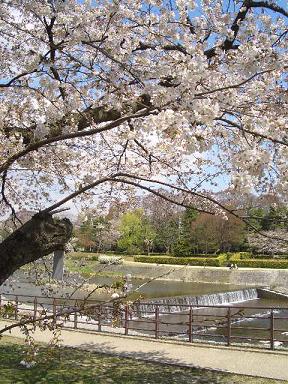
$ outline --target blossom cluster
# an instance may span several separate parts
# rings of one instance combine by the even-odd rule
[[[27,2],[17,1],[0,3],[1,69],[0,91],[0,172],[4,176],[2,189],[5,196],[0,206],[3,215],[9,213],[11,204],[17,209],[41,210],[63,197],[101,179],[107,180],[94,192],[87,191],[79,203],[85,206],[98,199],[103,201],[121,190],[127,197],[135,186],[124,178],[111,181],[116,173],[129,174],[151,180],[166,181],[178,187],[187,186],[205,196],[222,187],[228,188],[230,192],[274,192],[287,199],[288,184],[287,149],[287,53],[287,12],[272,2],[261,2],[261,6],[253,7],[253,2],[236,3],[223,9],[223,1],[217,0],[163,2],[154,0],[147,8],[140,0],[81,2],[75,0],[46,2],[35,0]]]

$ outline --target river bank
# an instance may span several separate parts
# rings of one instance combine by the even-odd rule
[[[209,267],[187,266],[182,266],[158,264],[137,263],[129,261],[125,261],[122,265],[111,265],[106,267],[106,272],[118,274],[125,274],[130,273],[134,278],[153,279],[158,278],[164,280],[170,280],[188,282],[210,283],[252,286],[257,287],[269,286],[271,288],[282,287],[283,290],[287,289],[288,285],[288,269],[268,269],[242,268],[230,270],[228,267]]]

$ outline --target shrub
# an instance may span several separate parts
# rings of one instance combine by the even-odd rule
[[[223,266],[225,265],[226,267],[226,263],[228,259],[228,257],[227,253],[224,253],[220,254],[217,258],[219,262],[219,266]]]
[[[123,260],[121,256],[112,256],[102,255],[98,257],[98,260],[100,264],[118,265],[123,263]]]
[[[237,261],[238,268],[239,267],[262,268],[284,269],[288,268],[288,260],[270,259],[271,260],[265,259],[247,259],[245,260],[241,260]]]
[[[85,259],[95,261],[99,260],[98,259],[98,254],[94,253],[84,252],[72,252],[67,254],[67,258],[69,258],[75,260]]]
[[[206,257],[208,258],[202,257],[175,257],[163,256],[159,257],[149,256],[135,256],[134,259],[135,262],[151,263],[162,264],[186,265],[197,266],[220,266],[226,262],[227,258],[226,254],[222,254],[216,257]]]
[[[224,255],[222,254],[190,254],[189,257],[194,258],[217,258],[221,255]]]
[[[280,255],[274,255],[273,258],[278,259],[288,259],[288,255],[286,254],[282,254]]]
[[[240,256],[240,259],[249,259],[253,257],[251,256],[253,256],[251,252],[239,252]]]
[[[255,254],[253,254],[252,259],[273,259],[273,256],[271,255]]]
[[[135,256],[133,261],[137,262],[163,264],[185,265],[198,266],[225,266],[228,260],[232,262],[236,262],[238,267],[263,268],[276,268],[283,269],[288,268],[288,260],[282,259],[256,259],[248,258],[246,259],[240,258],[244,256],[248,253],[240,252],[233,254],[221,254],[217,257],[206,257],[208,258],[200,257],[176,257],[162,256],[158,257],[148,256]],[[247,255],[251,257],[251,253]]]
[[[251,258],[252,256],[253,255],[249,252],[236,252],[238,253],[229,254],[228,260],[232,262],[237,262],[244,259],[246,260]]]
[[[172,254],[176,257],[184,257],[188,256],[192,253],[192,249],[191,248],[185,241],[179,240],[172,246]]]
[[[254,254],[252,258],[255,259],[271,259],[269,260],[278,259],[283,260],[288,259],[288,255],[286,254],[280,255],[276,255],[260,254]]]

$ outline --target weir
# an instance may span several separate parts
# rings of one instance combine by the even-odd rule
[[[253,300],[258,299],[258,293],[256,288],[250,288],[236,291],[202,295],[200,296],[181,296],[162,298],[147,301],[138,303],[136,311],[137,311],[139,317],[147,317],[155,312],[156,305],[159,309],[159,313],[164,312],[168,314],[171,313],[178,313],[183,312],[188,310],[186,306],[207,306],[211,305],[215,306],[220,305],[224,305],[236,303],[241,303],[249,300]]]

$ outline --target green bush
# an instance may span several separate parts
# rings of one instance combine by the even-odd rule
[[[220,254],[217,258],[219,262],[219,266],[226,266],[227,260],[228,260],[228,256],[227,253],[224,253]]]
[[[271,260],[276,259],[276,260],[278,259],[283,260],[288,259],[288,255],[287,254],[279,255],[273,255],[275,256],[264,254],[266,255],[262,254],[254,254],[252,258],[255,259],[267,259]]]
[[[244,252],[240,252],[233,254],[227,254],[223,253],[216,257],[183,257],[155,256],[135,256],[133,261],[137,262],[163,264],[185,265],[196,266],[226,266],[228,260],[236,263],[238,267],[263,268],[276,268],[283,269],[288,268],[288,260],[272,259],[254,259],[250,258],[244,259],[245,256],[251,257],[251,254]]]
[[[249,252],[237,252],[235,253],[229,253],[228,260],[232,262],[238,262],[240,260],[246,260],[251,258],[252,256],[253,255]]]
[[[286,254],[283,254],[279,255],[274,255],[274,258],[277,259],[283,259],[281,260],[285,259],[288,259],[288,255]]]
[[[98,255],[97,253],[81,252],[69,252],[71,253],[67,253],[66,257],[74,260],[85,259],[95,261],[99,260],[98,259]]]
[[[189,254],[188,258],[189,257],[196,258],[218,258],[219,256],[219,254]]]
[[[252,259],[273,259],[273,256],[269,255],[257,254],[253,254]]]
[[[188,243],[182,240],[178,240],[177,242],[173,244],[172,248],[172,252],[173,256],[178,257],[185,257],[190,256],[190,255],[192,252],[192,250],[189,244]]]
[[[245,260],[241,260],[237,261],[238,268],[239,267],[262,268],[264,268],[284,269],[288,268],[288,260],[281,260],[269,259],[271,260],[265,259],[247,259]]]
[[[151,263],[162,264],[186,265],[197,266],[220,266],[224,264],[227,260],[227,254],[222,254],[216,257],[206,257],[208,258],[202,257],[175,257],[163,256],[159,257],[149,256],[135,256],[134,259],[135,262]]]

